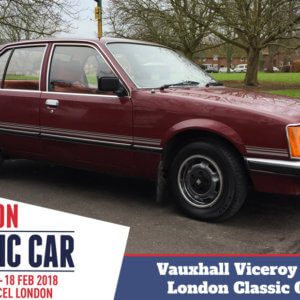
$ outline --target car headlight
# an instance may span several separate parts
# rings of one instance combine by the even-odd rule
[[[288,125],[287,130],[288,139],[291,157],[294,158],[300,158],[300,125]]]

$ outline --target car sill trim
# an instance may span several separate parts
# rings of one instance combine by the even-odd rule
[[[106,147],[110,147],[124,149],[130,149],[134,151],[150,152],[157,153],[161,153],[164,148],[158,147],[150,146],[134,144],[130,143],[116,142],[99,139],[82,138],[76,137],[46,133],[41,132],[37,131],[23,130],[7,128],[0,128],[0,134],[9,134],[25,136],[34,137],[40,137],[44,139],[59,141],[65,142],[97,145]],[[141,141],[141,143],[145,143],[145,141]]]
[[[250,158],[245,158],[247,162],[248,166],[251,171],[265,172],[270,173],[274,173],[278,174],[296,176],[300,176],[300,161],[294,161],[278,160],[270,159]]]
[[[124,143],[99,140],[82,138],[65,136],[52,134],[41,133],[41,137],[47,139],[73,143],[92,144],[110,147],[117,148],[122,148],[129,149],[137,151],[144,151],[158,153],[162,152],[163,149],[159,147],[154,147],[138,145],[134,145],[130,143]]]
[[[52,139],[65,141],[76,142],[93,144],[97,144],[114,146],[130,148],[132,144],[126,143],[113,142],[100,140],[81,138],[75,137],[71,137],[59,135],[43,133],[41,133],[41,137],[44,137]]]
[[[133,145],[134,150],[149,151],[154,152],[158,152],[158,153],[162,152],[163,148],[159,147],[141,146],[143,145]]]
[[[39,136],[39,132],[31,131],[27,131],[15,129],[4,128],[0,128],[0,133],[7,134],[15,134],[19,135],[34,136]]]

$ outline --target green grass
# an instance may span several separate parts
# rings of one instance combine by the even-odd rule
[[[295,83],[300,84],[300,73],[273,73],[259,72],[258,76],[258,80],[262,82],[274,82],[291,83]],[[221,81],[243,81],[245,76],[245,73],[217,73],[215,74],[211,74],[216,80]]]
[[[95,74],[89,74],[85,77],[87,77],[87,80],[90,86],[91,85],[97,86],[97,75]]]
[[[211,73],[210,75],[215,79],[219,81],[243,81],[245,74],[243,73]]]
[[[277,95],[281,95],[296,98],[300,98],[300,73],[271,73],[259,72],[258,77],[259,85],[255,87],[246,87],[249,89],[257,91],[261,91]],[[218,73],[211,75],[217,80],[223,82],[225,86],[239,88],[246,88],[243,82],[245,75],[244,73]]]
[[[5,79],[8,80],[39,80],[39,76],[23,75],[18,75],[8,74]]]
[[[300,89],[288,89],[286,90],[276,90],[268,91],[268,92],[273,94],[287,96],[296,98],[300,98]]]

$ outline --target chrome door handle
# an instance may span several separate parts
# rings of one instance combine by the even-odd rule
[[[45,103],[46,106],[51,108],[55,108],[59,106],[59,101],[57,100],[51,99],[47,99]]]

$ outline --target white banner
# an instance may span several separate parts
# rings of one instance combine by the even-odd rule
[[[102,299],[108,300],[114,298],[116,288],[129,232],[128,227],[118,225],[78,216],[9,200],[0,198],[0,298],[23,299],[91,300]]]

